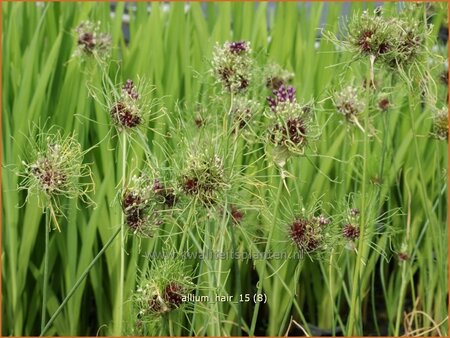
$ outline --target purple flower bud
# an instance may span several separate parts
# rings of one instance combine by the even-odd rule
[[[133,100],[137,100],[139,98],[139,94],[137,93],[136,88],[133,81],[128,79],[122,88],[123,92],[129,95],[129,97],[133,99]]]
[[[274,97],[267,97],[267,100],[270,108],[274,111],[275,111],[279,103],[286,102],[296,102],[295,94],[296,92],[295,88],[291,86],[285,87],[287,86],[281,85],[278,89],[273,91]]]
[[[229,48],[230,52],[236,54],[240,54],[247,51],[248,49],[247,42],[245,41],[235,41],[237,42],[232,42],[229,44]]]

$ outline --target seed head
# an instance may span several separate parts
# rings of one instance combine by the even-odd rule
[[[219,83],[221,83],[224,89],[229,92],[236,93],[244,92],[250,85],[253,61],[250,56],[251,52],[250,43],[245,41],[238,41],[236,42],[227,42],[222,46],[216,45],[214,51],[212,63],[213,72]]]

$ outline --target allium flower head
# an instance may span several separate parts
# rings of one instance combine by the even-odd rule
[[[282,85],[287,86],[291,82],[294,77],[294,73],[292,73],[284,69],[279,65],[275,63],[270,63],[264,68],[264,72],[265,84],[267,88],[274,90],[278,90]]]
[[[307,254],[309,255],[323,248],[325,243],[325,232],[327,227],[330,222],[325,216],[322,215],[318,217],[314,216],[309,217],[303,216],[295,218],[289,226],[289,235],[294,244],[295,244],[302,255]]]
[[[127,80],[123,86],[121,92],[120,98],[114,103],[110,109],[111,118],[114,124],[120,131],[125,130],[130,130],[140,126],[144,122],[141,103],[139,100],[140,96],[132,80]]]
[[[433,116],[433,135],[437,138],[441,140],[448,140],[449,129],[448,124],[449,126],[448,113],[448,109],[447,107],[443,107],[443,108],[435,112]]]
[[[155,263],[151,270],[142,278],[136,291],[133,297],[134,302],[139,314],[140,319],[144,321],[158,320],[163,315],[182,307],[186,303],[185,299],[192,291],[194,287],[190,277],[183,272],[183,262],[175,260],[162,260]]]
[[[390,51],[392,42],[390,39],[392,34],[392,26],[387,22],[385,18],[379,15],[376,12],[372,13],[365,11],[359,15],[354,15],[349,23],[347,28],[349,36],[349,42],[360,54],[367,55],[371,55],[377,58],[378,57]]]
[[[41,207],[51,208],[53,213],[61,210],[60,199],[63,197],[71,199],[80,197],[85,201],[89,201],[87,193],[93,189],[93,185],[92,181],[86,181],[86,177],[91,179],[91,173],[88,165],[82,163],[84,154],[75,136],[63,137],[60,132],[53,134],[39,133],[37,137],[38,142],[31,142],[30,157],[28,161],[23,161],[24,169],[20,174],[24,179],[21,184],[21,188],[38,195]]]
[[[342,41],[329,33],[324,34],[336,44],[354,53],[356,57],[363,57],[368,56],[375,61],[393,69],[401,70],[417,61],[419,56],[426,53],[426,48],[425,43],[431,31],[423,22],[419,21],[406,11],[394,14],[390,16],[383,14],[376,10],[373,12],[365,11],[361,14],[354,14],[347,24],[344,35],[348,37]]]
[[[76,32],[78,36],[77,38],[78,54],[91,55],[95,54],[100,57],[106,56],[110,53],[111,45],[111,38],[109,34],[103,33],[99,31],[99,24],[95,24],[89,21],[81,22],[76,29]]]
[[[227,42],[222,46],[216,45],[214,50],[212,64],[213,72],[219,83],[221,83],[224,89],[229,92],[236,93],[244,92],[250,85],[253,61],[250,55],[251,53],[250,43],[245,41],[238,41],[236,42]]]
[[[313,138],[311,131],[312,127],[311,120],[311,105],[300,105],[295,98],[295,89],[292,87],[285,87],[284,85],[274,92],[274,96],[268,98],[269,105],[273,113],[268,117],[272,120],[268,132],[269,142],[276,147],[275,152],[279,154],[287,153],[296,154],[303,154],[309,138]],[[281,163],[286,159],[280,159]]]
[[[123,193],[121,202],[126,224],[132,233],[145,237],[152,237],[154,229],[164,223],[165,211],[173,207],[176,201],[176,197],[173,188],[167,188],[157,179],[152,180],[147,174],[142,174],[138,176],[134,175]]]
[[[217,156],[212,156],[205,153],[194,155],[190,155],[186,162],[186,166],[183,170],[180,179],[180,185],[185,194],[197,197],[203,202],[208,205],[214,204],[219,196],[224,190],[226,187],[226,182],[223,165],[223,161]]]
[[[359,238],[360,232],[359,227],[356,225],[350,223],[346,223],[348,224],[345,224],[342,230],[342,235],[347,239],[353,241]]]
[[[346,119],[348,121],[354,123],[356,120],[359,114],[363,112],[365,108],[365,102],[361,99],[357,89],[351,86],[346,86],[342,91],[335,93],[333,101],[338,113],[342,114]]]

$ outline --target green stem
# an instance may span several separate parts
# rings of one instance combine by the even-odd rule
[[[407,282],[408,284],[408,279],[406,279],[406,266],[407,262],[403,262],[402,264],[401,285],[400,289],[399,296],[397,311],[396,322],[394,336],[399,336],[400,326],[402,317],[403,303],[404,295]]]
[[[269,234],[267,240],[264,257],[267,257],[267,254],[270,249],[270,246],[275,226],[277,220],[278,212],[281,196],[283,190],[284,184],[283,185],[284,179],[280,176],[280,181],[278,189],[277,196],[275,202],[275,208],[273,216],[273,221],[270,226]],[[254,309],[252,319],[249,335],[253,337],[258,315],[260,306],[260,302],[257,302]],[[257,290],[257,294],[261,293],[265,277],[266,271],[266,262],[264,262],[259,280],[259,285]]]
[[[355,266],[351,285],[352,289],[351,296],[351,301],[348,326],[346,334],[347,336],[361,335],[361,323],[360,319],[361,311],[360,307],[361,301],[361,279],[362,271],[361,267],[365,254],[365,227],[367,210],[366,209],[366,193],[367,171],[368,143],[368,136],[367,132],[364,132],[363,153],[363,172],[361,186],[361,192],[362,196],[361,203],[360,230],[360,234],[358,246],[358,252],[355,261]],[[364,129],[368,131],[369,121],[370,86],[369,82],[366,87],[366,109],[364,117]],[[372,80],[374,69],[374,58],[370,58],[369,76]]]
[[[99,252],[97,255],[88,266],[74,285],[58,308],[47,323],[45,327],[41,331],[40,336],[43,336],[47,331],[60,313],[66,304],[70,299],[95,264],[102,255],[111,244],[118,234],[120,233],[121,229],[118,229]]]
[[[239,295],[242,293],[242,289],[240,275],[239,263],[237,259],[233,262],[234,272],[235,278],[236,292],[235,298],[238,299]],[[238,301],[237,305],[238,325],[238,329],[237,336],[242,336],[242,332],[241,328],[242,322],[242,303]],[[233,225],[230,231],[231,235],[231,239],[232,249],[234,253],[237,253],[237,249],[235,231],[234,225]]]
[[[125,226],[124,228],[125,220],[125,215],[122,211],[121,215],[120,232],[120,243],[119,247],[120,253],[120,263],[119,278],[117,300],[115,306],[115,312],[117,315],[115,319],[115,335],[122,335],[123,312],[124,294],[125,263]],[[123,132],[122,137],[122,162],[121,177],[122,191],[124,191],[126,187],[126,172],[127,150],[127,136],[125,132]]]
[[[44,263],[43,286],[43,294],[42,307],[41,328],[41,332],[45,326],[46,316],[47,291],[48,274],[49,244],[49,233],[51,229],[50,226],[50,221],[49,208],[46,209],[45,216],[45,242]]]

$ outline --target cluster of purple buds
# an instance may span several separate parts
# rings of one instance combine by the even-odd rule
[[[139,99],[139,95],[134,84],[133,80],[127,80],[125,84],[123,85],[120,99],[110,108],[110,114],[112,119],[114,123],[120,130],[127,129],[132,129],[139,126],[143,123],[143,120],[139,105],[135,102]]]
[[[139,95],[137,91],[133,81],[129,79],[128,79],[122,88],[123,93],[128,95],[131,99],[135,100],[139,99]]]
[[[223,87],[226,91],[234,93],[241,93],[247,90],[251,82],[252,75],[253,61],[251,54],[250,42],[244,41],[237,41],[235,42],[225,42],[222,46],[216,45],[213,53],[212,66],[212,70],[217,80]]]
[[[249,48],[247,42],[245,41],[237,41],[229,43],[229,49],[231,53],[236,54],[240,54],[244,52],[247,52]]]
[[[273,91],[274,96],[272,97],[268,96],[267,99],[269,106],[272,110],[272,111],[276,111],[277,106],[281,103],[288,102],[296,102],[296,96],[295,98],[296,91],[294,87],[290,86],[281,85],[278,89]]]
[[[324,231],[330,222],[328,218],[323,215],[317,216],[309,217],[298,217],[290,224],[289,231],[289,235],[291,239],[298,249],[302,254],[311,254],[316,251],[323,247],[324,243],[325,237]]]
[[[151,237],[154,228],[164,224],[163,211],[172,208],[176,202],[176,196],[173,188],[164,186],[159,179],[155,179],[152,184],[148,176],[142,175],[140,176],[133,176],[130,187],[126,188],[122,196],[122,209],[125,216],[125,223],[133,233],[141,235],[145,237]]]

